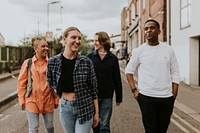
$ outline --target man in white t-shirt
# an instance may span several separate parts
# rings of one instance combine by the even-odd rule
[[[132,51],[132,56],[125,70],[126,76],[134,96],[138,102],[141,110],[142,115],[142,119],[145,129],[145,133],[166,133],[170,122],[170,118],[173,111],[174,103],[176,97],[178,92],[179,82],[180,77],[179,74],[179,68],[177,60],[173,49],[170,45],[159,42],[158,37],[160,33],[160,25],[156,20],[150,19],[145,22],[144,28],[144,32],[146,43],[142,44],[137,48]],[[136,87],[134,80],[136,70],[138,70],[138,86]]]

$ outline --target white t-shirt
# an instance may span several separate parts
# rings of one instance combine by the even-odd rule
[[[179,84],[179,78],[180,80],[179,72],[179,68],[177,60],[173,49],[170,45],[166,44],[160,42],[159,45],[155,46],[151,46],[151,45],[145,43],[132,51],[132,56],[126,68],[125,69],[125,74],[130,73],[130,74],[134,74],[138,67],[138,85],[139,91],[140,93],[148,96],[157,97],[168,97],[172,96],[172,82]]]

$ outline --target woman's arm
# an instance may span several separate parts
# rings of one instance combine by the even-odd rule
[[[94,102],[94,107],[95,111],[93,123],[93,127],[96,127],[98,124],[100,120],[99,116],[99,112],[98,99],[95,99]]]
[[[21,68],[17,83],[18,96],[19,104],[21,108],[21,109],[25,109],[25,94],[27,89],[28,73],[28,67],[27,69],[28,65],[28,60],[25,60],[22,65]]]

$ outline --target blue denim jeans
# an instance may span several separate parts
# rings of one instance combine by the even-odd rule
[[[112,98],[108,98],[104,99],[99,98],[98,101],[99,105],[100,121],[100,126],[98,126],[95,128],[93,130],[94,133],[110,133],[110,119],[111,119],[113,102]]]
[[[79,124],[78,114],[77,105],[76,101],[72,100],[70,100],[64,99],[63,96],[60,100],[60,117],[61,123],[65,133],[89,133],[92,127],[93,121],[93,119],[92,119],[88,121],[83,124]]]
[[[29,125],[29,133],[38,133],[39,131],[39,113],[33,113],[26,111],[27,116]],[[44,123],[47,133],[54,133],[53,118],[53,112],[49,113],[45,113],[41,115],[43,115]]]

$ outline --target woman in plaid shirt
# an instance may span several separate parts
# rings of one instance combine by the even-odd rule
[[[61,123],[64,129],[65,133],[89,133],[92,127],[96,127],[99,121],[98,103],[97,96],[97,81],[94,70],[93,65],[91,61],[88,57],[82,56],[77,53],[80,47],[81,43],[81,32],[75,27],[69,27],[64,31],[62,42],[65,47],[64,52],[54,56],[50,58],[48,62],[47,75],[47,80],[51,88],[56,91],[57,95],[60,97],[60,117]]]

